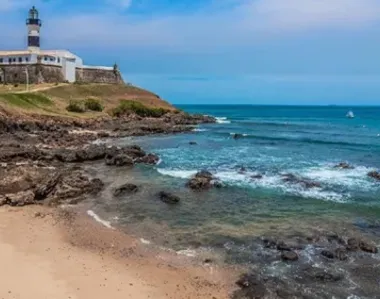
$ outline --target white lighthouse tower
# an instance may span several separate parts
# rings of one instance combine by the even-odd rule
[[[26,19],[26,23],[28,31],[28,50],[34,52],[39,52],[40,50],[40,29],[42,24],[40,19],[39,18],[37,9],[33,6],[29,11],[29,15],[27,21]]]

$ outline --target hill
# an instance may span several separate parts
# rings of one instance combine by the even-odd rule
[[[7,114],[24,114],[60,116],[87,118],[112,115],[112,111],[125,102],[137,103],[141,107],[174,111],[177,110],[171,105],[162,99],[157,95],[148,91],[131,85],[121,84],[60,84],[58,85],[46,84],[42,85],[31,86],[29,91],[25,93],[25,87],[3,86],[0,87],[0,109]],[[68,105],[73,102],[83,102],[89,99],[99,102],[104,109],[100,112],[88,111],[84,113],[78,113],[67,111]]]

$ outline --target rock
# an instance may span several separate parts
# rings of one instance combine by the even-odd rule
[[[34,215],[35,218],[43,218],[47,215],[45,214],[40,212],[36,212]]]
[[[0,196],[0,206],[2,206],[6,204],[7,204],[7,198],[5,196],[1,195]]]
[[[58,173],[54,175],[46,180],[38,186],[35,190],[35,200],[39,201],[45,199],[53,190],[58,183],[61,178],[61,173]]]
[[[255,174],[257,175],[252,175],[251,178],[254,179],[262,179],[263,177],[263,175],[259,174]]]
[[[352,251],[357,251],[359,249],[360,241],[354,238],[350,238],[349,240],[348,238],[347,245],[347,250]]]
[[[334,257],[339,260],[344,261],[348,259],[347,252],[348,251],[344,248],[337,248],[334,253]]]
[[[297,261],[298,259],[298,254],[293,251],[284,251],[281,256],[282,260],[287,261]]]
[[[189,145],[197,145],[197,142],[193,141],[191,141],[190,140]]]
[[[243,134],[235,133],[233,135],[232,133],[232,138],[236,140],[244,137]]]
[[[35,198],[35,194],[32,191],[28,190],[30,191],[24,191],[12,194],[8,194],[4,197],[6,197],[6,203],[7,203],[12,206],[21,206],[33,204],[35,203],[34,198]]]
[[[214,180],[213,175],[209,172],[204,170],[199,172],[187,183],[187,187],[191,188],[191,189],[199,191],[211,188],[212,186],[216,186],[221,187],[221,185],[219,185],[218,181]]]
[[[277,241],[275,239],[269,238],[265,238],[264,237],[263,242],[265,248],[276,249],[277,247]]]
[[[322,185],[318,182],[312,181],[308,179],[298,177],[293,174],[284,174],[282,180],[285,182],[297,184],[302,185],[303,187],[308,189],[313,188],[320,188],[321,186]]]
[[[360,241],[359,246],[361,250],[369,253],[378,253],[378,251],[377,247],[364,241]]]
[[[332,252],[327,250],[323,250],[321,253],[321,255],[325,257],[330,259],[334,259],[335,258],[335,254]]]
[[[60,149],[54,152],[54,158],[62,162],[77,162],[78,159],[75,152],[73,150],[65,149]]]
[[[165,191],[162,191],[158,193],[158,198],[159,196],[160,200],[168,204],[175,204],[179,203],[180,199],[179,197],[175,195]]]
[[[212,259],[208,258],[206,258],[203,262],[203,263],[208,264],[212,263],[214,261]]]
[[[246,173],[247,169],[245,167],[241,167],[238,172],[239,174],[243,174]]]
[[[137,160],[138,163],[142,163],[150,165],[156,165],[159,161],[160,160],[158,156],[154,154],[151,153],[147,155],[138,159]]]
[[[345,162],[342,162],[334,166],[334,168],[347,169],[354,169],[354,167]]]
[[[322,282],[336,282],[342,279],[344,277],[340,274],[326,271],[322,269],[315,269],[311,274],[314,278]]]
[[[118,154],[112,157],[106,157],[106,165],[113,166],[133,166],[134,164],[133,159],[130,157],[124,154]]]
[[[232,299],[255,299],[264,298],[267,292],[266,288],[263,282],[256,275],[252,274],[244,274],[236,281],[236,285],[240,287],[241,289],[237,291],[236,290],[232,296]]]
[[[93,144],[87,147],[86,147],[81,150],[79,150],[76,154],[77,157],[79,162],[88,161],[100,160],[104,158],[106,155],[106,147],[103,145],[97,145]]]
[[[138,192],[139,189],[137,185],[129,183],[127,183],[125,184],[120,186],[114,190],[113,195],[116,197],[127,194],[130,194]]]
[[[369,172],[368,175],[370,177],[380,181],[380,173],[376,171],[371,171],[373,172]]]
[[[276,247],[278,249],[276,250],[283,251],[290,251],[292,250],[290,246],[289,246],[283,242],[279,242]]]

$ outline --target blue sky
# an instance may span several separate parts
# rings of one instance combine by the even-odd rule
[[[25,48],[26,35],[25,20],[30,5],[36,5],[43,21],[42,34],[42,48],[66,48],[81,56],[87,64],[112,64],[116,61],[122,70],[125,80],[152,90],[173,103],[203,103],[282,104],[361,104],[380,105],[380,0],[174,0],[33,0],[0,0],[1,49]]]

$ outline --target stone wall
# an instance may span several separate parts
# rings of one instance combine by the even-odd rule
[[[62,72],[62,68],[58,66],[45,65],[41,64],[34,64],[24,65],[18,64],[20,65],[0,65],[0,83],[17,84],[27,84],[26,67],[28,65],[29,83],[31,84],[48,83],[65,82],[64,77]]]
[[[121,75],[119,71],[117,70],[107,70],[103,69],[87,68],[77,68],[76,71],[76,81],[80,83],[101,83],[116,84],[123,83],[123,80]]]

